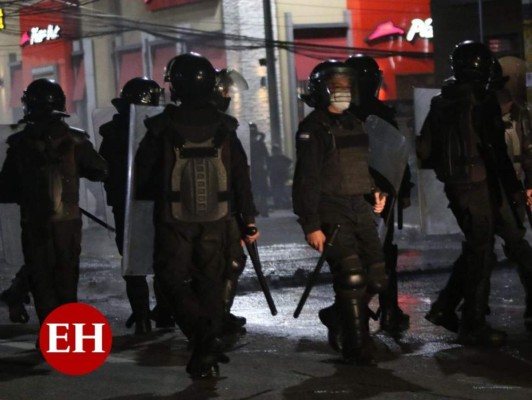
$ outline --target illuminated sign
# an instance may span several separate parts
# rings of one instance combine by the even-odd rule
[[[417,18],[411,21],[410,27],[406,36],[406,41],[413,41],[417,33],[421,38],[432,39],[433,35],[432,18],[428,18],[424,20]]]
[[[0,30],[4,30],[5,29],[4,18],[4,13],[3,8],[0,8]]]
[[[416,18],[411,20],[410,26],[406,34],[406,40],[410,42],[414,40],[418,34],[420,38],[428,39],[432,39],[433,35],[432,18],[422,19]],[[370,43],[376,40],[391,36],[397,35],[401,36],[405,34],[405,30],[397,26],[391,21],[387,21],[378,25],[368,37],[367,36],[366,42]]]
[[[24,32],[21,37],[20,46],[23,47],[27,45],[31,45],[40,44],[46,41],[56,40],[60,38],[60,32],[61,28],[57,25],[53,25],[49,24],[46,28],[42,28],[34,27],[29,30],[31,31]]]
[[[404,30],[394,25],[392,21],[388,21],[378,25],[375,30],[371,33],[367,39],[367,41],[372,41],[389,36],[396,35],[400,35],[404,34]]]

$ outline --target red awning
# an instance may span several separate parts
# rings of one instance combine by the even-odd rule
[[[14,108],[22,106],[21,102],[21,98],[23,94],[24,86],[23,88],[22,71],[22,66],[16,67],[11,67],[11,93],[10,106]]]
[[[83,60],[80,64],[77,75],[75,81],[72,98],[72,101],[81,101],[84,99],[85,95],[86,84],[85,79],[85,70],[84,63]]]

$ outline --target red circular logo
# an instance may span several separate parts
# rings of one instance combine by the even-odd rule
[[[103,314],[93,307],[82,303],[69,303],[59,307],[49,314],[40,328],[39,339],[40,350],[48,364],[60,372],[70,375],[81,375],[90,373],[102,365],[110,353],[112,342],[112,332],[108,321]]]

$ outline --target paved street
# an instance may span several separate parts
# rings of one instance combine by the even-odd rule
[[[379,365],[373,369],[343,365],[338,355],[327,344],[326,331],[317,318],[317,311],[331,302],[332,293],[327,274],[323,274],[322,283],[314,288],[300,317],[295,321],[292,314],[302,292],[306,273],[313,268],[317,255],[307,248],[291,216],[282,214],[262,220],[261,255],[279,313],[275,318],[270,315],[262,294],[257,291],[252,268],[247,268],[234,308],[235,314],[246,316],[248,332],[229,354],[232,362],[222,366],[219,380],[192,382],[184,370],[188,358],[187,343],[177,330],[156,330],[146,338],[136,338],[123,325],[130,311],[112,240],[95,227],[85,230],[84,251],[79,299],[100,309],[112,324],[114,349],[102,368],[86,376],[72,377],[60,374],[47,365],[34,349],[38,328],[33,308],[29,307],[31,318],[27,325],[9,324],[6,307],[0,307],[0,400],[33,399],[157,399],[373,399],[532,399],[532,335],[525,330],[522,321],[524,295],[515,269],[505,261],[499,252],[500,263],[493,275],[490,320],[494,326],[505,328],[509,335],[508,345],[496,350],[466,348],[454,343],[454,335],[432,325],[423,318],[433,298],[446,279],[448,266],[459,252],[460,239],[457,235],[424,239],[408,228],[399,235],[401,276],[401,306],[411,317],[411,329],[400,338],[393,338],[379,331],[376,322],[370,323],[377,341]],[[16,267],[0,264],[0,287],[6,287]]]

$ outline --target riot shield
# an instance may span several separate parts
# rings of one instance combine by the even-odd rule
[[[99,130],[102,125],[112,120],[113,116],[117,111],[114,107],[111,106],[94,109],[91,116],[92,120],[94,144],[96,150],[98,151],[101,145],[102,139],[101,135],[99,134]],[[90,192],[95,193],[99,196],[103,196],[103,202],[100,203],[100,198],[96,199],[96,204],[99,206],[94,210],[98,216],[103,217],[104,222],[110,226],[114,226],[114,219],[111,207],[107,205],[106,196],[102,183],[98,183],[100,191],[99,189],[98,191],[96,185],[91,185]],[[108,235],[114,238],[114,233],[108,230]]]
[[[165,107],[131,105],[129,135],[128,170],[128,179],[127,186],[123,251],[122,266],[122,273],[124,276],[129,275],[144,275],[153,274],[153,245],[154,237],[153,214],[153,202],[135,199],[135,174],[134,161],[138,146],[145,134],[146,130],[144,120],[149,117],[161,113]]]
[[[106,219],[105,212],[105,195],[103,185],[101,182],[95,182],[85,179],[80,179],[79,184],[79,207],[85,211],[101,219]],[[86,130],[89,135],[92,144],[97,149],[96,145],[93,139],[94,137],[76,113],[69,113],[69,115],[65,120],[70,126],[81,129]],[[93,220],[82,214],[83,230],[98,224],[96,224]]]
[[[4,259],[7,264],[19,266],[24,263],[21,240],[20,213],[18,204],[0,204],[0,238],[2,246]],[[3,167],[8,146],[6,141],[9,136],[14,133],[20,131],[24,128],[24,124],[16,125],[0,125],[0,167]]]
[[[430,169],[418,169],[417,172],[418,177],[416,186],[418,191],[419,209],[422,233],[430,235],[437,234],[452,234],[461,232],[454,216],[447,206],[447,201],[442,201],[445,195],[443,185],[436,177],[434,171]],[[414,88],[415,134],[419,135],[423,124],[429,111],[432,97],[440,93],[440,89],[422,88]]]
[[[387,182],[390,189],[394,192],[390,194],[395,196],[398,191],[402,181],[405,169],[407,165],[409,149],[406,137],[398,131],[398,129],[381,118],[374,115],[369,115],[364,124],[364,129],[369,137],[369,166],[380,174]]]
[[[390,212],[386,217],[377,219],[379,237],[383,243],[386,237],[398,192],[402,181],[407,164],[409,151],[406,137],[402,134],[392,125],[381,118],[374,115],[369,115],[364,124],[364,129],[369,137],[369,165],[372,170],[373,175],[377,183],[381,189],[389,194],[388,200],[393,202],[390,208]]]

